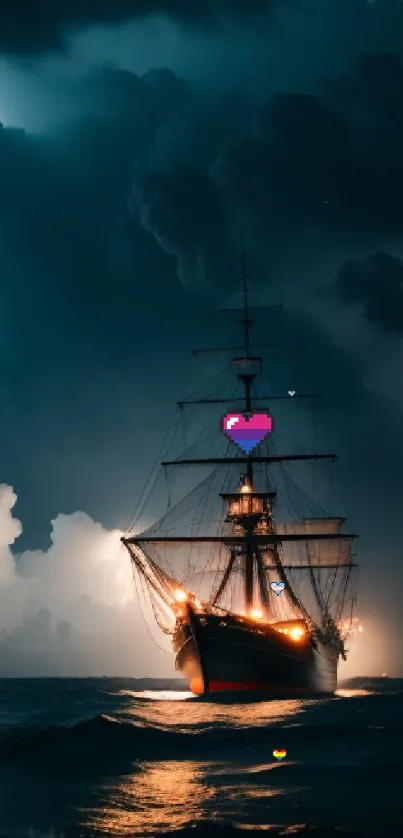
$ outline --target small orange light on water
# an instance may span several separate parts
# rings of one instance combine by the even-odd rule
[[[259,609],[252,609],[250,612],[250,617],[253,619],[259,620],[263,618],[263,612]]]

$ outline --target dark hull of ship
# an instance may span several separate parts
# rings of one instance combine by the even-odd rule
[[[189,609],[186,620],[177,625],[173,639],[173,647],[176,654],[175,666],[187,679],[192,693],[200,695],[229,692],[264,693],[270,696],[301,696],[311,694],[332,694],[336,689],[338,652],[333,646],[319,643],[313,644],[308,635],[305,640],[297,642],[269,627],[256,627],[249,623],[213,616],[202,616]]]

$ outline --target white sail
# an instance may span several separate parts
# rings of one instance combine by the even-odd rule
[[[279,522],[276,526],[276,530],[278,534],[300,534],[313,535],[318,534],[335,535],[341,532],[341,528],[345,519],[340,517],[328,517],[324,518],[305,518],[299,521],[289,522]]]

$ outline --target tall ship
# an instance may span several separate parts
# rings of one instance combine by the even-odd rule
[[[315,395],[291,390],[271,394],[269,382],[261,389],[263,356],[252,353],[250,345],[251,309],[248,302],[248,278],[243,270],[243,306],[229,310],[241,313],[244,346],[199,350],[194,352],[238,352],[226,369],[233,378],[230,392],[213,391],[208,398],[189,398],[177,404],[180,420],[188,407],[209,413],[208,424],[195,425],[195,438],[175,458],[161,461],[161,473],[168,487],[165,509],[155,522],[128,532],[122,539],[131,560],[136,581],[150,600],[152,618],[171,640],[176,669],[187,679],[191,691],[197,695],[248,692],[276,696],[332,694],[337,686],[338,660],[346,657],[345,641],[351,627],[356,596],[357,566],[352,548],[356,536],[345,531],[346,518],[325,507],[323,473],[317,483],[301,476],[301,467],[334,467],[337,455],[299,447],[292,428],[286,451],[276,449],[279,441],[283,446],[284,433],[274,406],[282,404],[294,410],[297,400],[311,400]],[[175,472],[177,498],[172,499],[170,477]],[[159,484],[158,476],[148,493],[148,499]],[[262,344],[259,348],[271,350],[274,344]]]

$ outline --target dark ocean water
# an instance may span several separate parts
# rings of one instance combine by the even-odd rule
[[[396,838],[403,836],[403,680],[357,680],[333,699],[260,701],[253,703],[213,703],[194,698],[167,683],[105,678],[101,679],[52,679],[0,680],[0,837],[12,838],[139,836],[175,835],[184,838],[250,838],[266,834],[316,838],[350,838],[363,835]],[[280,763],[272,755],[273,749],[286,748],[286,757]]]

